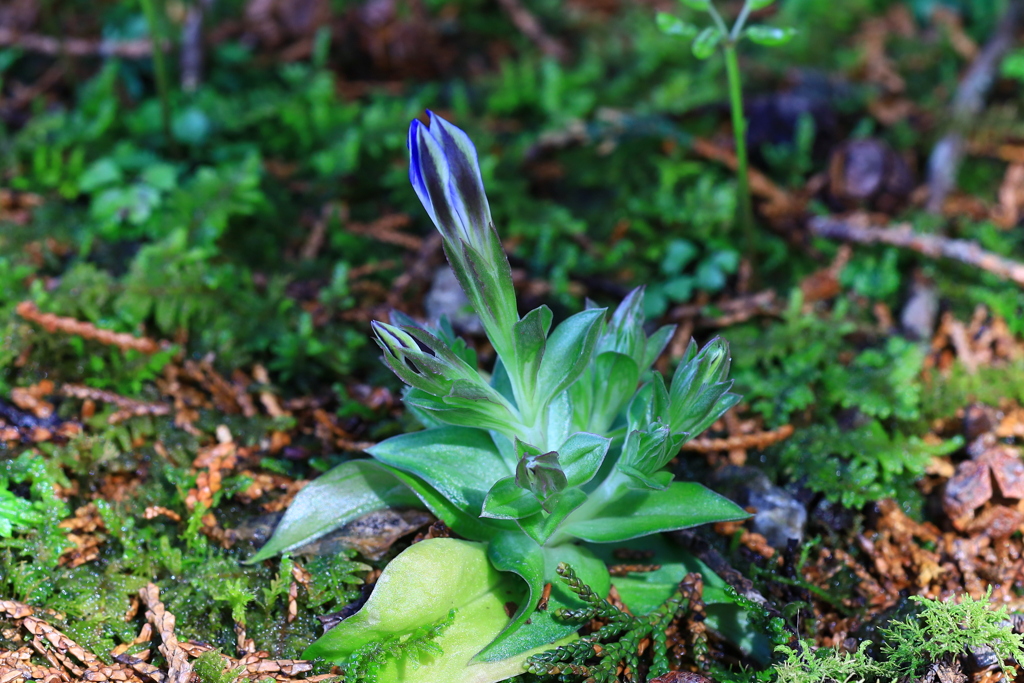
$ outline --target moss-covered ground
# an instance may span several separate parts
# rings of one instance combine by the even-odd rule
[[[657,29],[656,10],[703,23],[685,4],[604,0],[404,0],[121,2],[19,0],[0,8],[0,669],[28,651],[34,666],[74,673],[58,644],[33,649],[21,604],[110,667],[130,667],[142,651],[160,668],[168,657],[142,632],[152,583],[191,660],[216,648],[256,678],[330,675],[330,665],[291,663],[323,631],[320,618],[357,602],[389,559],[433,521],[409,514],[372,519],[302,554],[246,565],[303,483],[384,438],[416,425],[401,409],[399,383],[378,360],[368,324],[396,308],[422,319],[441,308],[441,245],[407,182],[406,129],[426,108],[440,112],[471,134],[523,306],[548,303],[561,318],[590,299],[607,305],[645,284],[649,318],[680,327],[660,365],[670,370],[689,338],[730,340],[740,406],[680,454],[678,474],[716,486],[728,467],[756,468],[808,514],[801,544],[777,542],[747,524],[704,529],[701,537],[770,604],[760,626],[815,644],[880,657],[878,630],[920,608],[909,597],[945,598],[964,593],[1023,611],[1024,491],[1016,482],[1024,420],[1024,295],[1022,285],[1024,50],[1011,45],[991,68],[976,111],[958,115],[958,94],[1012,15],[1012,0],[783,0],[754,14],[756,22],[798,30],[785,47],[741,46],[756,217],[752,238],[738,226],[731,128],[723,61],[695,59],[686,43]],[[685,668],[710,663],[717,677],[804,680],[818,670],[795,654],[777,671],[712,636],[706,657],[683,656]],[[936,204],[928,157],[951,131],[964,141],[950,191]],[[919,679],[954,655],[930,650],[910,667]],[[230,680],[210,654],[196,665],[203,681]],[[847,227],[843,242],[816,228],[829,215]],[[866,225],[919,239],[862,240]],[[493,354],[470,324],[465,330],[486,364]],[[920,246],[926,237],[945,245],[944,258]],[[721,1],[723,14],[736,15],[742,2]],[[956,239],[987,252],[974,260]]]

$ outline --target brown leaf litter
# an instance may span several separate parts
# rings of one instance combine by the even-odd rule
[[[157,585],[149,584],[139,591],[139,598],[144,605],[146,622],[135,639],[117,646],[109,653],[115,664],[108,665],[38,615],[32,607],[16,601],[0,600],[0,617],[13,622],[16,629],[4,631],[5,638],[18,642],[27,640],[28,644],[15,650],[0,651],[0,683],[21,683],[31,680],[53,683],[123,681],[127,683],[199,683],[192,664],[195,658],[214,649],[206,644],[179,641],[175,634],[176,620],[160,600]],[[315,683],[337,677],[338,673],[296,678],[312,670],[312,663],[304,660],[271,659],[266,651],[257,651],[241,628],[239,634],[239,654],[237,658],[221,655],[225,669],[241,669],[240,678],[252,680],[272,679],[285,683],[304,681]],[[156,633],[160,640],[158,650],[166,662],[162,667],[148,663],[151,651],[147,649],[134,655],[126,654],[132,646],[148,644]],[[310,577],[300,568],[293,575],[296,584],[308,584]],[[47,665],[35,663],[40,657]],[[127,618],[136,618],[131,611]]]

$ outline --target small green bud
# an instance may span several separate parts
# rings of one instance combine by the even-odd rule
[[[557,451],[552,451],[541,454],[533,454],[529,452],[532,448],[526,448],[517,465],[515,479],[517,485],[533,493],[546,511],[550,512],[553,507],[555,497],[568,486],[568,480],[560,465]]]
[[[710,0],[679,0],[684,6],[697,11],[707,11],[711,4]]]

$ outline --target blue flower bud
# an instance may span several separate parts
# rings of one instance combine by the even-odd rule
[[[492,234],[490,209],[485,193],[475,147],[464,131],[428,111],[430,119],[429,127],[416,119],[410,125],[408,143],[410,158],[410,180],[419,198],[433,221],[446,240],[455,244],[462,240],[482,252]]]

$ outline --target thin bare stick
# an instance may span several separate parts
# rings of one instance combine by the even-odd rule
[[[1024,287],[1024,264],[1010,260],[981,248],[976,242],[914,232],[909,224],[901,224],[886,228],[868,225],[850,220],[843,220],[827,217],[816,217],[810,221],[810,232],[816,236],[836,240],[866,244],[880,243],[909,249],[933,258],[946,258],[979,268]]]
[[[203,65],[203,31],[204,15],[208,9],[212,7],[213,0],[194,0],[187,10],[181,31],[181,44],[179,65],[181,76],[181,89],[186,92],[192,92],[197,89],[201,81]]]
[[[994,80],[1004,56],[1014,43],[1015,32],[1024,10],[1021,0],[1010,1],[994,35],[979,54],[961,80],[952,103],[950,130],[935,146],[929,159],[928,170],[929,196],[927,210],[935,215],[941,213],[947,195],[954,188],[958,169],[964,153],[965,143],[965,132],[982,109],[985,97]]]
[[[170,414],[171,409],[169,405],[160,403],[148,403],[121,396],[112,392],[82,385],[70,384],[63,384],[60,388],[60,393],[65,396],[86,400],[99,401],[116,406],[120,409],[109,417],[110,424],[114,424],[130,417],[148,415],[158,416]]]
[[[120,41],[104,40],[91,40],[79,38],[66,38],[62,39],[38,34],[19,33],[8,28],[0,27],[0,47],[17,47],[26,51],[53,56],[64,55],[78,57],[120,57],[134,59],[150,57],[152,53],[152,41],[145,39]]]

